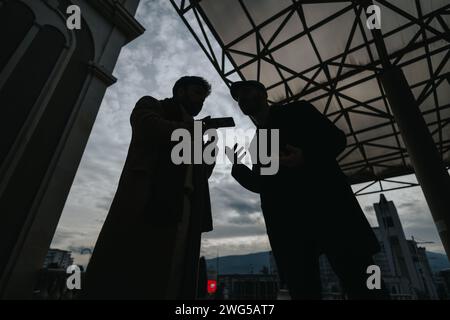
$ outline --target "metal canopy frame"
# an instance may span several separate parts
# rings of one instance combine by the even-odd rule
[[[224,42],[223,30],[218,30],[210,18],[204,4],[218,3],[218,0],[170,0],[173,6],[227,86],[238,79],[248,79],[248,67],[253,66],[253,78],[264,83],[267,65],[272,66],[272,72],[281,80],[266,84],[271,103],[284,103],[300,99],[311,102],[334,123],[345,130],[348,142],[347,148],[339,157],[339,163],[352,184],[370,183],[355,193],[359,195],[415,186],[419,184],[395,181],[390,178],[413,173],[413,169],[381,84],[377,76],[383,68],[372,37],[366,29],[366,18],[363,1],[291,0],[291,4],[276,12],[269,12],[270,17],[257,23],[247,5],[249,0],[233,0],[234,5],[240,6],[241,14],[251,28],[243,31],[231,40]],[[425,78],[416,82],[410,81],[410,87],[416,98],[439,151],[446,166],[450,165],[450,97],[442,93],[450,90],[450,32],[447,19],[450,14],[450,4],[444,4],[438,8],[424,13],[422,0],[395,1],[379,0],[373,2],[404,22],[386,32],[382,30],[385,43],[400,36],[407,37],[405,30],[414,30],[406,45],[388,53],[392,64],[403,69],[417,69],[418,64],[427,68]],[[353,18],[343,49],[336,55],[326,58],[322,56],[316,39],[317,31],[350,13]],[[317,62],[300,70],[294,70],[275,54],[299,39],[309,42]],[[304,6],[313,5],[329,6],[340,3],[340,7],[326,17],[313,23],[308,23]],[[369,84],[376,87],[378,94],[368,99],[363,100],[347,92],[361,89]],[[295,15],[300,30],[278,42],[278,37],[284,32]],[[350,61],[349,56],[362,51],[368,60],[363,64]],[[355,122],[352,118],[359,115],[367,119],[366,126],[355,128]],[[415,14],[396,4],[409,1],[415,10]],[[272,34],[263,36],[264,29],[276,23],[277,27],[272,29]],[[396,183],[395,187],[383,188],[383,182]],[[228,28],[241,31],[231,20]],[[246,50],[238,47],[243,41],[247,41]],[[255,41],[249,51],[248,39]],[[375,186],[380,187],[375,191],[364,191]],[[358,33],[361,43],[354,44]],[[303,84],[301,88],[295,86],[299,81]],[[279,94],[270,94],[275,88]]]

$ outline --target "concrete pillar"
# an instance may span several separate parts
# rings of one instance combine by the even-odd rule
[[[448,231],[450,226],[450,178],[429,130],[423,117],[416,100],[401,69],[391,64],[388,51],[384,41],[382,30],[378,29],[371,30],[383,70],[379,76],[396,122],[398,126],[417,178],[425,197],[447,255],[450,258],[450,240]],[[371,0],[364,0],[360,3],[366,10],[375,3]]]
[[[15,14],[5,23],[12,34],[20,28],[14,23],[23,11],[32,13],[32,27],[26,35],[19,34],[17,38],[21,45],[16,49],[13,45],[5,45],[13,54],[4,68],[0,69],[0,99],[2,105],[14,105],[16,110],[24,110],[28,113],[18,134],[14,133],[17,126],[10,130],[13,142],[12,146],[7,145],[5,160],[0,160],[0,299],[28,299],[33,297],[33,289],[48,250],[106,89],[116,81],[112,73],[122,47],[143,33],[144,29],[133,16],[140,0],[117,1],[113,0],[72,0],[82,9],[82,30],[68,30],[66,26],[66,9],[72,2],[65,0],[52,1],[38,0],[6,1],[0,0],[0,9],[5,9],[7,5],[21,5],[20,11],[16,8]],[[62,53],[48,63],[51,72],[36,71],[29,87],[43,82],[42,90],[37,87],[35,97],[31,95],[31,88],[23,89],[29,99],[24,102],[17,98],[19,94],[1,95],[1,93],[18,91],[23,80],[29,78],[29,71],[21,65],[39,65],[31,54],[25,54],[31,48],[38,48],[49,53],[49,45],[60,42],[42,40],[35,35],[46,26],[63,38]],[[23,116],[10,112],[11,121]],[[37,38],[36,45],[31,41]],[[2,107],[1,114],[6,114]]]
[[[395,119],[406,147],[417,178],[421,186],[448,257],[450,254],[450,240],[449,236],[450,218],[450,177],[445,167],[431,134],[421,113],[419,107],[403,73],[400,68],[391,66],[383,71],[380,78]]]

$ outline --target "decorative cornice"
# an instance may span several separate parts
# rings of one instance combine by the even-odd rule
[[[139,23],[118,0],[90,0],[89,3],[101,14],[112,23],[116,26],[126,35],[128,42],[130,42],[135,39],[141,35],[145,32],[145,28]]]
[[[117,82],[117,78],[112,75],[108,70],[102,66],[97,64],[94,62],[90,61],[89,64],[89,69],[92,74],[103,82],[109,87]]]

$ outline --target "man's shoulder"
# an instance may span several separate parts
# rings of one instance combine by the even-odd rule
[[[157,99],[151,96],[142,96],[137,102],[131,113],[130,120],[132,125],[136,120],[140,118],[144,115],[146,115],[150,113],[155,114],[162,114],[163,110],[162,112],[161,102]]]
[[[142,96],[137,102],[134,108],[133,113],[140,112],[138,113],[147,112],[156,112],[161,113],[163,108],[163,104],[164,100],[162,101],[155,98],[151,96]]]
[[[294,110],[305,109],[314,108],[314,107],[310,102],[303,100],[297,100],[299,101],[295,101],[282,105],[286,108],[291,110],[296,109]]]
[[[302,100],[299,101],[295,101],[283,104],[272,105],[273,114],[283,117],[291,117],[296,115],[308,113],[312,111],[316,108],[310,103],[306,101]]]
[[[137,106],[140,105],[149,105],[160,104],[160,101],[157,99],[151,96],[144,96],[140,98],[136,104]]]

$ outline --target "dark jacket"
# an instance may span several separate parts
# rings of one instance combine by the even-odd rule
[[[171,142],[171,133],[178,128],[192,129],[192,125],[183,121],[180,107],[171,98],[159,101],[147,95],[139,100],[131,115],[132,137],[126,161],[113,202],[96,244],[95,249],[87,269],[85,298],[145,298],[154,299],[163,298],[172,259],[168,254],[174,247],[177,235],[177,227],[183,208],[186,165],[174,165],[170,156],[172,148],[177,142]],[[199,226],[195,228],[197,233],[211,231],[212,223],[208,179],[214,166],[194,165],[193,174],[194,185],[192,219]]]
[[[345,134],[308,102],[299,101],[285,105],[271,107],[267,129],[280,129],[280,150],[288,144],[303,150],[305,162],[302,167],[293,169],[281,167],[277,174],[272,176],[260,176],[260,165],[254,165],[252,170],[242,165],[235,166],[232,174],[243,186],[251,191],[260,193],[262,210],[265,218],[267,230],[271,239],[275,238],[278,233],[290,233],[306,244],[315,243],[323,250],[354,250],[371,253],[379,251],[378,242],[352,190],[338,164],[336,158],[347,147]]]

